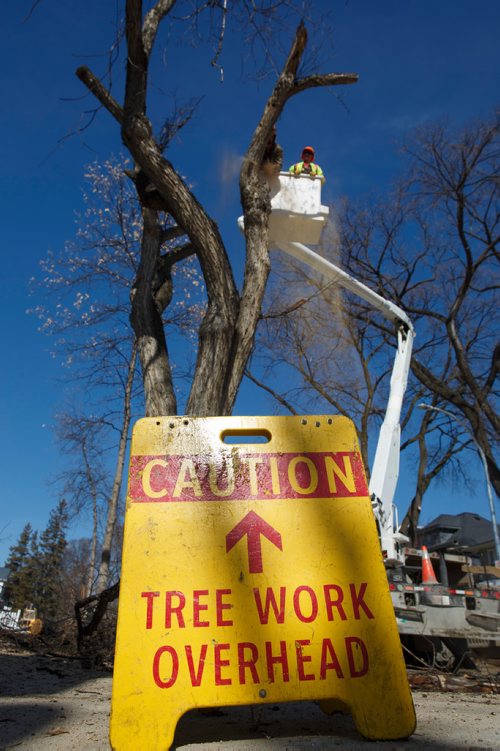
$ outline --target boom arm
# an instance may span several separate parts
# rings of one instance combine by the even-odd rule
[[[397,350],[391,377],[389,398],[383,423],[380,430],[369,486],[374,511],[379,527],[382,549],[389,560],[398,558],[398,543],[408,539],[394,531],[395,509],[393,503],[399,471],[400,437],[400,418],[403,400],[406,389],[413,342],[415,333],[410,320],[404,311],[390,301],[386,300],[369,288],[309,248],[299,243],[287,242],[277,244],[280,249],[352,292],[370,304],[388,319],[397,324]]]
[[[389,399],[383,423],[381,427],[369,485],[373,508],[379,529],[382,549],[388,561],[400,559],[398,544],[408,539],[395,530],[396,511],[393,503],[399,471],[400,439],[400,419],[403,400],[407,384],[413,341],[415,334],[411,321],[403,310],[309,248],[303,242],[315,245],[319,242],[321,231],[328,219],[328,207],[321,205],[321,182],[307,178],[298,179],[281,172],[278,180],[271,184],[270,246],[276,247],[360,297],[397,326],[397,349],[391,377]],[[243,232],[243,217],[239,217],[238,224]]]

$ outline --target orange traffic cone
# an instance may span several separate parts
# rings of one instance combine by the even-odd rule
[[[425,584],[438,584],[438,583],[428,551],[426,546],[422,546],[422,583]]]

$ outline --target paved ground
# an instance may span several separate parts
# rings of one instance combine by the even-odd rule
[[[424,749],[455,750],[500,749],[499,693],[475,693],[431,691],[414,691],[418,723],[416,733],[407,742],[368,742],[359,737],[349,717],[338,715],[327,717],[314,703],[267,705],[254,710],[248,707],[224,709],[208,713],[193,711],[184,716],[178,725],[173,748],[179,751],[328,751],[335,748],[420,751]],[[0,749],[23,749],[34,751],[68,751],[72,749],[102,751],[109,749],[107,737],[108,731],[111,684],[111,675],[82,670],[77,662],[46,657],[17,650],[0,652]]]

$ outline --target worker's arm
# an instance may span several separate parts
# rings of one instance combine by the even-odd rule
[[[317,170],[316,175],[316,176],[320,178],[323,184],[325,181],[325,177],[323,172],[320,166],[318,165],[316,165]]]

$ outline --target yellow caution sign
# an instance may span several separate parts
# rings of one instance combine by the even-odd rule
[[[111,745],[119,751],[169,749],[179,717],[192,708],[318,699],[326,707],[347,706],[361,735],[375,740],[407,738],[415,729],[415,715],[356,435],[351,421],[342,417],[148,418],[137,422],[132,438],[111,714]]]

